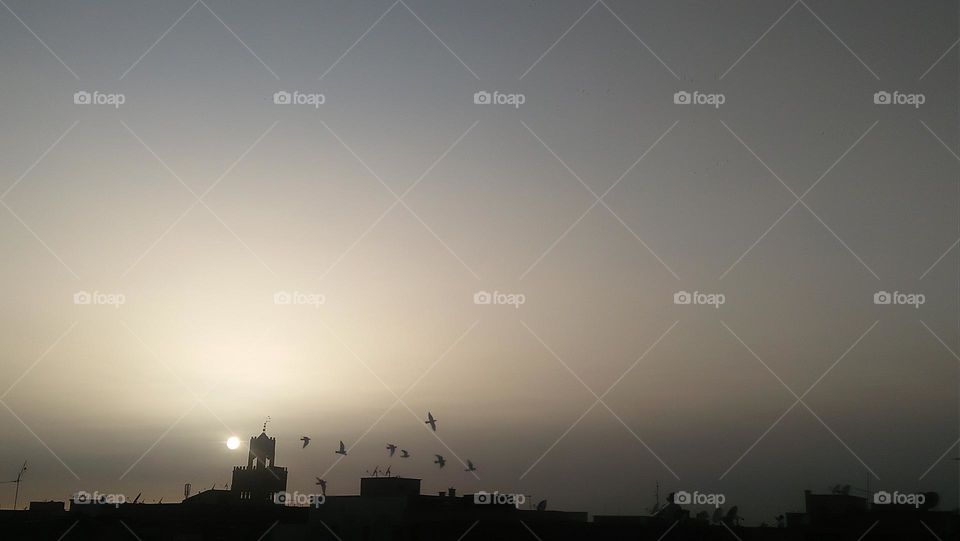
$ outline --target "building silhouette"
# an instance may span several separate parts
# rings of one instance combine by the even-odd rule
[[[247,465],[234,467],[232,476],[231,493],[233,499],[242,503],[272,503],[276,495],[286,491],[288,473],[287,468],[276,465],[276,438],[272,438],[267,435],[264,428],[260,435],[250,438]]]
[[[318,503],[306,505],[274,496],[287,491],[287,469],[276,465],[276,440],[263,432],[250,440],[247,464],[233,469],[233,484],[229,490],[212,488],[184,498],[181,503],[108,503],[72,500],[68,509],[63,502],[30,502],[29,510],[0,510],[0,541],[158,540],[222,541],[437,541],[485,539],[528,541],[533,538],[558,541],[609,540],[657,541],[661,539],[715,541],[847,541],[857,538],[891,540],[935,538],[960,540],[960,517],[956,511],[935,511],[939,499],[935,493],[926,493],[927,506],[878,505],[863,497],[846,493],[816,494],[806,490],[804,511],[787,513],[775,526],[747,527],[725,517],[713,521],[701,512],[692,517],[689,509],[674,502],[673,493],[652,515],[590,517],[588,513],[548,510],[545,505],[534,508],[494,502],[452,489],[433,494],[421,494],[421,479],[398,477],[360,477],[358,494],[324,496]]]

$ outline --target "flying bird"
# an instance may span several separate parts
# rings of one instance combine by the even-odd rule
[[[401,458],[406,458],[410,457],[410,455],[408,451],[402,449],[401,452]]]
[[[428,411],[428,420],[425,421],[425,424],[429,424],[434,432],[436,431],[436,427],[437,419],[434,418],[431,412]]]
[[[445,466],[446,462],[446,461],[443,456],[442,456],[438,454],[434,456],[436,457],[436,459],[433,463],[438,464],[441,469]]]
[[[389,452],[390,457],[394,456],[398,446],[395,444],[389,444],[385,447]]]
[[[306,436],[302,436],[300,439],[303,443],[302,448],[306,447],[310,444],[311,438]]]
[[[468,472],[472,472],[476,471],[476,468],[472,461],[468,459],[467,462],[467,467],[464,471]]]
[[[343,441],[341,440],[339,443],[339,450],[335,451],[336,454],[344,455],[345,456],[347,455],[347,451],[345,448]]]
[[[322,494],[325,495],[327,482],[325,480],[321,479],[318,477],[316,477],[317,480],[316,485],[320,486]]]

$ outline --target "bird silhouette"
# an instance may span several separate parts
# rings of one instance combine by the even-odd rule
[[[442,456],[438,454],[435,455],[436,459],[433,463],[438,464],[441,469],[445,466],[446,462],[446,461],[443,456]]]
[[[299,439],[303,442],[302,447],[303,448],[307,447],[310,444],[311,438],[306,436],[303,436]]]
[[[325,480],[321,479],[318,477],[316,477],[317,481],[316,480],[316,485],[320,486],[322,494],[325,495],[327,482]]]
[[[411,456],[407,450],[405,450],[401,449],[401,458],[408,458]]]
[[[395,444],[389,444],[385,447],[389,452],[390,457],[394,456],[398,446]]]
[[[428,420],[425,421],[425,425],[426,424],[430,425],[432,429],[435,433],[436,427],[437,419],[434,418],[431,412],[428,411]]]
[[[475,472],[476,468],[472,461],[468,459],[467,462],[467,468],[463,471],[471,472]]]
[[[341,440],[339,443],[339,449],[334,452],[338,454],[346,456],[347,454],[343,441]]]

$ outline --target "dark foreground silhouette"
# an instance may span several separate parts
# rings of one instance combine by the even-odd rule
[[[0,539],[41,541],[114,540],[250,541],[309,540],[353,541],[588,540],[805,540],[833,541],[931,539],[960,540],[960,517],[957,512],[935,511],[938,499],[935,493],[927,493],[923,505],[879,504],[841,489],[829,494],[805,493],[805,511],[781,515],[774,526],[742,527],[735,506],[725,512],[713,508],[713,516],[698,507],[694,516],[671,493],[652,516],[592,516],[586,513],[548,510],[544,501],[529,511],[487,493],[458,495],[454,488],[436,495],[421,495],[419,479],[386,476],[361,478],[359,495],[287,494],[287,469],[274,465],[276,442],[264,433],[251,439],[247,465],[235,467],[230,490],[209,489],[172,504],[127,503],[107,495],[80,493],[68,502],[31,502],[27,510],[0,511]]]

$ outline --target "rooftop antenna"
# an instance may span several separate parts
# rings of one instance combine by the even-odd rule
[[[25,461],[22,466],[15,480],[11,481],[7,481],[4,483],[13,483],[16,485],[15,494],[15,500],[13,508],[15,511],[17,508],[19,491],[19,487],[22,480],[22,475],[27,469],[27,461]]]
[[[266,433],[265,432],[267,427],[268,422],[271,420],[270,416],[267,416],[263,424],[263,427],[262,432]]]

